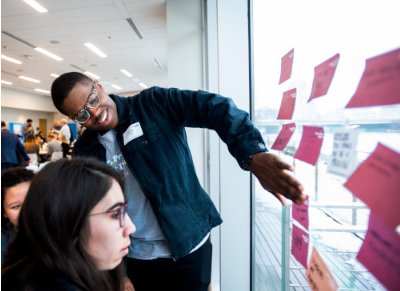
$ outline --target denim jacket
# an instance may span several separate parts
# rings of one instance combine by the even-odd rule
[[[137,178],[152,207],[175,260],[187,255],[206,235],[212,228],[222,223],[221,218],[209,196],[201,186],[198,180],[187,141],[185,127],[195,127],[213,129],[227,145],[230,152],[242,167],[249,156],[258,152],[267,151],[260,133],[251,122],[247,113],[237,108],[231,99],[203,91],[193,91],[168,88],[152,87],[128,98],[110,95],[116,104],[118,113],[118,124],[116,128],[116,135],[119,146],[129,168]],[[73,149],[76,156],[93,156],[105,161],[106,156],[104,147],[99,143],[96,132],[88,129],[84,132]],[[139,121],[143,134],[131,140],[125,146],[123,135],[129,126]]]

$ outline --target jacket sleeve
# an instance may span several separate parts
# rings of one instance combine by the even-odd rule
[[[208,128],[216,131],[219,136],[227,145],[230,152],[236,159],[241,167],[245,168],[249,156],[255,153],[267,151],[264,141],[259,131],[250,120],[248,113],[240,109],[236,106],[231,98],[227,98],[220,95],[202,91],[181,90],[174,88],[165,89],[165,88],[154,87],[144,93],[149,95],[150,103],[146,102],[148,106],[156,107],[160,114],[164,114],[170,122],[178,126]],[[146,108],[146,104],[139,105]]]
[[[30,159],[30,158],[27,153],[24,147],[21,142],[17,139],[16,149],[23,158],[25,161],[29,161]]]

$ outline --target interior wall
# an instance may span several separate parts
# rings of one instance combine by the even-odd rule
[[[47,131],[53,126],[53,120],[62,118],[64,116],[58,113],[52,102],[50,97],[20,91],[9,88],[1,87],[1,120],[8,122],[16,122],[25,123],[28,118],[33,119],[33,126],[35,130],[39,125],[39,119],[46,119],[47,123]]]
[[[168,83],[170,87],[176,87],[182,89],[190,89],[194,90],[203,89],[203,83],[202,32],[202,19],[201,0],[168,0],[166,3],[167,34],[168,50]],[[188,140],[196,170],[200,183],[204,186],[205,182],[204,151],[204,129],[198,129],[186,128]]]

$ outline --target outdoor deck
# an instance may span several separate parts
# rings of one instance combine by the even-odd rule
[[[276,209],[267,205],[262,201],[256,201],[255,246],[255,260],[256,264],[255,269],[256,291],[266,291],[281,290],[282,271],[281,269],[282,255],[281,222],[282,218],[280,209]],[[339,285],[339,290],[385,290],[355,259],[357,252],[343,251],[328,244],[326,242],[335,239],[332,233],[321,232],[311,233],[311,241],[325,261],[334,275]],[[305,269],[297,261],[293,256],[290,256],[290,273],[289,271],[290,291],[310,290],[305,275]],[[349,240],[361,240],[359,238],[350,233],[342,233],[339,237],[343,240],[334,242],[338,245],[342,244],[345,248]],[[313,213],[313,217],[319,215],[322,219],[325,214],[322,213],[318,214]],[[336,241],[339,236],[336,234]]]

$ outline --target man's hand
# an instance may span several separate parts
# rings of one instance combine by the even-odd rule
[[[293,201],[297,204],[301,204],[305,200],[306,196],[304,193],[304,187],[291,175],[286,171],[294,171],[293,167],[282,160],[281,158],[274,154],[262,152],[253,155],[253,159],[249,166],[250,171],[255,175],[263,187],[265,189],[270,192],[280,201],[282,205],[287,205],[283,196]]]

